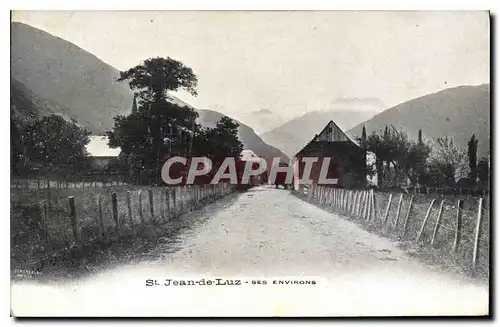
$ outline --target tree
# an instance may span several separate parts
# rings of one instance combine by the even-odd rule
[[[365,126],[363,124],[362,131],[362,132],[360,140],[359,139],[362,148],[366,149],[367,147],[367,135]]]
[[[387,125],[382,133],[378,134],[374,132],[366,139],[365,143],[366,149],[376,155],[375,165],[375,169],[377,173],[379,187],[383,187],[389,185],[397,185],[403,177],[409,180],[412,185],[416,184],[423,175],[425,164],[430,152],[430,148],[421,138],[419,142],[410,141],[405,131],[399,131],[392,125],[390,130]],[[358,138],[359,142],[363,143],[362,138]]]
[[[487,185],[489,181],[489,173],[490,168],[489,165],[489,161],[487,158],[483,157],[479,160],[477,167],[477,176],[481,184],[485,184]]]
[[[466,156],[465,151],[455,145],[453,138],[445,136],[447,137],[441,137],[435,138],[432,145],[431,160],[432,161],[443,163],[449,163],[455,169],[462,165],[464,165]]]
[[[475,182],[477,177],[477,155],[478,141],[475,137],[474,133],[468,143],[468,153],[467,151],[468,156],[470,172],[469,177],[473,182]]]
[[[189,107],[181,107],[169,102],[162,103],[163,111],[154,116],[150,115],[148,110],[140,110],[128,116],[115,116],[115,125],[112,132],[108,132],[109,146],[114,148],[121,147],[120,161],[123,161],[123,166],[128,168],[128,176],[141,183],[146,183],[152,180],[158,180],[161,176],[161,167],[168,158],[174,156],[190,156],[190,145],[203,142],[205,136],[200,135],[200,125],[195,122],[198,113]],[[154,129],[158,132],[157,140],[154,136]]]
[[[23,164],[23,156],[22,135],[21,131],[22,127],[22,121],[11,112],[10,121],[10,137],[11,141],[10,154],[10,166],[11,174],[19,174],[20,169]]]
[[[239,141],[238,136],[238,130],[239,124],[232,119],[224,115],[217,123],[215,130],[216,142],[216,148],[214,154],[219,157],[238,157],[243,149],[243,144]]]
[[[197,92],[196,88],[198,82],[197,77],[192,70],[181,62],[168,57],[166,58],[157,57],[147,59],[137,66],[125,71],[121,72],[118,81],[129,80],[129,86],[134,91],[138,91],[139,105],[146,103],[150,103],[162,99],[166,99],[167,91],[177,91],[182,89],[196,96]]]
[[[125,71],[121,72],[118,81],[128,81],[130,87],[138,100],[137,107],[131,115],[127,117],[121,116],[115,117],[115,126],[113,131],[108,133],[111,147],[122,147],[123,154],[121,159],[128,162],[130,174],[135,175],[140,171],[142,175],[159,180],[161,179],[161,167],[165,159],[173,155],[186,155],[190,150],[195,132],[200,127],[195,123],[198,113],[190,107],[181,107],[170,102],[168,96],[169,91],[184,90],[196,96],[197,78],[191,68],[185,66],[182,62],[169,58],[156,57],[147,59],[137,66]]]
[[[432,146],[432,151],[430,157],[429,167],[427,172],[428,176],[429,184],[439,187],[444,186],[451,187],[455,187],[455,173],[456,169],[465,166],[466,156],[464,149],[457,147],[454,143],[453,137],[440,137],[434,139]]]
[[[89,137],[90,132],[85,129],[78,126],[74,120],[66,121],[63,117],[53,114],[40,119],[33,117],[28,118],[20,129],[23,137],[20,141],[24,150],[23,154],[31,168],[40,168],[49,172],[55,172],[74,173],[85,166],[86,158],[86,152],[85,147],[90,141]]]

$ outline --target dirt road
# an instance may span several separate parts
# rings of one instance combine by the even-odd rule
[[[147,255],[157,259],[108,269],[86,279],[55,285],[14,284],[12,288],[12,306],[15,314],[154,316],[251,316],[338,315],[342,316],[375,315],[480,315],[488,314],[488,288],[474,285],[408,257],[395,243],[363,230],[343,217],[328,213],[293,196],[290,192],[269,187],[260,187],[230,197],[183,218],[197,223],[182,235],[174,252],[168,242],[161,243]],[[190,280],[198,282],[196,286],[173,286],[173,280]],[[308,281],[309,284],[286,285],[286,281]],[[199,285],[202,279],[214,281],[212,285]],[[146,286],[148,278],[154,286]]]

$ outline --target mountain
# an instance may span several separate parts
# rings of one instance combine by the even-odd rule
[[[57,114],[69,121],[76,120],[70,109],[51,99],[45,99],[30,90],[20,82],[11,77],[11,101],[10,99],[11,107],[11,113],[20,117],[24,117],[31,115],[43,116],[53,114]],[[81,121],[76,124],[84,128],[87,124],[89,122],[80,120]]]
[[[280,149],[289,156],[293,156],[302,148],[331,120],[332,120],[344,131],[369,118],[376,114],[379,111],[371,110],[357,110],[355,109],[349,110],[336,109],[328,111],[315,111],[307,113],[288,122],[272,130],[261,135],[262,139],[267,143]]]
[[[11,24],[11,107],[13,112],[18,115],[25,115],[35,113],[41,116],[53,113],[75,120],[82,126],[86,127],[95,135],[102,135],[107,131],[112,129],[114,125],[113,117],[120,114],[127,114],[131,112],[133,98],[133,94],[127,83],[120,83],[116,81],[119,75],[119,71],[90,53],[67,41],[25,24],[15,22]],[[283,156],[280,151],[268,145],[249,127],[240,123],[239,136],[246,149],[251,149],[258,155],[266,157]],[[199,110],[205,124],[214,125],[223,115],[215,111]],[[187,103],[173,96],[168,96],[171,102],[183,106],[193,107]]]
[[[490,149],[490,84],[483,84],[476,86],[461,86],[447,89],[402,103],[383,112],[349,130],[347,134],[352,137],[360,135],[364,124],[368,134],[382,130],[387,125],[393,125],[398,129],[405,129],[411,139],[416,139],[418,135],[418,130],[422,129],[424,139],[432,139],[436,137],[451,136],[459,147],[467,147],[467,142],[474,133],[479,140],[478,147],[478,156],[487,155]]]
[[[288,160],[289,158],[282,152],[278,149],[267,144],[255,133],[253,129],[237,120],[234,120],[240,125],[238,128],[238,136],[240,140],[244,145],[244,149],[253,151],[256,155],[265,159],[270,164],[273,158],[278,157]],[[215,127],[217,122],[225,115],[218,112],[206,109],[198,109],[199,117],[198,119],[200,124],[209,127]]]
[[[252,127],[257,134],[261,134],[271,130],[274,128],[279,126],[285,122],[285,119],[280,115],[273,112],[269,109],[260,109],[262,110],[257,110],[247,114],[241,119],[244,123]]]
[[[92,133],[101,134],[112,128],[114,124],[113,117],[119,114],[124,114],[130,112],[133,99],[133,95],[126,83],[120,83],[116,81],[119,75],[119,71],[113,67],[103,62],[95,56],[73,44],[67,41],[25,24],[13,22],[11,26],[11,76],[43,99],[50,99],[69,109],[69,114],[79,122],[85,124]]]

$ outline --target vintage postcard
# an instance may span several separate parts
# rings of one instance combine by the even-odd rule
[[[489,316],[491,232],[490,12],[479,11],[11,11],[10,146],[11,315],[15,317],[302,317]]]

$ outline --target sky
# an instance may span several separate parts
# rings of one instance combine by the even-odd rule
[[[269,109],[288,119],[310,111],[345,107],[374,108],[385,109],[411,99],[454,86],[490,83],[489,17],[487,11],[416,11],[306,11],[260,11],[77,11],[18,11],[12,13],[12,19],[41,29],[71,42],[92,53],[105,62],[121,70],[131,68],[147,58],[158,56],[175,58],[193,69],[198,78],[198,98],[180,91],[177,96],[198,108],[210,108],[238,118],[253,111]]]

